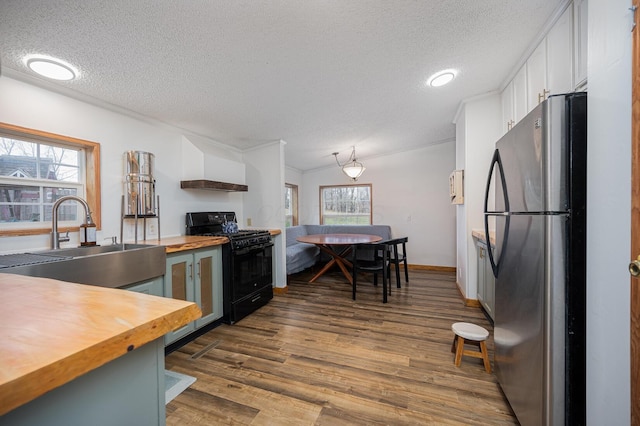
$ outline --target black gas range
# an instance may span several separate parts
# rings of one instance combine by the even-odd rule
[[[272,238],[268,230],[239,230],[237,225],[236,214],[232,212],[194,212],[186,214],[186,235],[226,236],[230,242],[222,246],[224,302],[224,311],[225,319],[228,323],[233,324],[267,303],[273,298],[273,245]]]

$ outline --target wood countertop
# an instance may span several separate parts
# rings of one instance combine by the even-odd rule
[[[0,273],[0,284],[3,305],[0,314],[0,416],[62,385],[176,329],[200,317],[201,313],[196,304],[179,300],[159,297],[123,290],[63,282],[50,279]]]
[[[474,238],[482,241],[486,241],[484,229],[472,229],[472,237]],[[495,231],[491,230],[490,229],[489,235],[490,233],[490,242],[492,246],[495,246]]]
[[[158,245],[165,246],[166,252],[167,254],[172,253],[209,247],[221,245],[225,244],[229,242],[228,238],[224,237],[200,236],[178,236],[174,237],[163,238],[160,240],[147,240],[141,241],[141,244]]]
[[[165,246],[167,254],[221,245],[225,244],[229,242],[228,238],[216,236],[177,236],[173,237],[163,238],[160,240],[145,240],[140,242],[141,244],[158,245]],[[274,230],[269,230],[270,234],[273,236],[281,234],[279,228]]]

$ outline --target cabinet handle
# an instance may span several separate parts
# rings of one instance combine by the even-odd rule
[[[189,266],[189,279],[193,279],[193,263],[190,263]]]
[[[197,276],[200,277],[201,273],[201,264],[200,262],[202,261],[198,261],[197,264]]]
[[[543,92],[538,94],[538,104],[545,100],[550,93],[550,91],[546,89],[543,89]]]
[[[482,248],[481,249],[480,247],[479,256],[482,260],[484,257],[484,249]]]

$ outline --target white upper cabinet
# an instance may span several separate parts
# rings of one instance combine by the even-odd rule
[[[546,37],[547,53],[547,86],[551,95],[571,92],[574,90],[573,77],[573,7],[568,7],[550,31]]]
[[[537,47],[526,62],[527,76],[527,112],[531,111],[534,108],[546,98],[548,94],[548,90],[546,74],[547,67],[546,52],[546,38]]]
[[[526,65],[523,65],[513,79],[513,115],[516,123],[520,121],[528,112],[527,91],[527,70]]]
[[[587,30],[588,16],[587,12],[588,8],[588,0],[574,0],[573,6],[574,40],[573,46],[574,60],[575,65],[574,70],[574,75],[575,89],[580,88],[586,84],[587,74],[587,46],[588,32]]]
[[[502,134],[506,133],[515,124],[514,109],[514,98],[513,81],[511,81],[504,89],[501,94],[502,116]]]
[[[586,82],[586,51],[587,22],[586,18],[587,0],[575,0],[575,3],[566,8],[540,43],[501,94],[502,104],[503,130],[508,131],[527,114],[550,95],[568,93],[583,87]]]

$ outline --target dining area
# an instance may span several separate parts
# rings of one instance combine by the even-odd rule
[[[356,295],[358,283],[364,284],[368,282],[376,286],[382,280],[382,302],[387,303],[392,287],[392,274],[394,274],[396,288],[402,288],[400,266],[404,271],[404,279],[408,284],[407,249],[408,237],[390,238],[384,238],[380,235],[361,233],[347,233],[333,232],[329,233],[308,234],[296,237],[296,242],[315,246],[318,252],[328,256],[328,262],[320,262],[319,269],[308,282],[313,283],[336,266],[344,278],[352,287],[352,299],[356,301]]]

